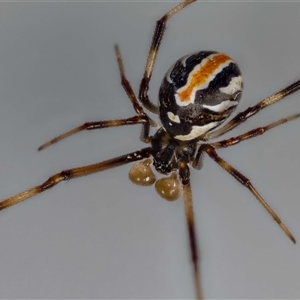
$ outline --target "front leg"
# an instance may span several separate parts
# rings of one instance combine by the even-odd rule
[[[167,21],[175,14],[190,4],[197,0],[186,0],[179,4],[165,14],[162,18],[157,21],[150,48],[143,77],[140,86],[139,94],[139,98],[143,105],[147,109],[153,113],[158,114],[158,106],[152,103],[149,98],[148,93],[149,85],[154,67],[154,65],[157,55],[166,27]]]

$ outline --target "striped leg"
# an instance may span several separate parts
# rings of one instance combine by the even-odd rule
[[[198,300],[203,299],[201,286],[200,283],[200,277],[199,266],[198,251],[195,222],[194,217],[192,198],[192,195],[190,181],[190,172],[188,166],[185,162],[180,162],[179,173],[180,178],[183,188],[185,210],[189,236],[190,246],[191,257],[194,271],[194,283],[196,294]]]
[[[125,72],[123,61],[120,51],[117,45],[115,47],[115,51],[117,59],[120,75],[121,79],[121,83],[125,91],[133,106],[133,107],[138,115],[145,115],[143,108],[140,105],[138,101],[130,84],[130,83],[126,77]]]
[[[149,136],[150,128],[150,126],[156,128],[157,130],[160,126],[146,114],[145,113],[143,109],[140,105],[130,84],[130,83],[126,77],[125,72],[123,61],[120,50],[119,50],[118,46],[115,46],[115,51],[117,59],[120,75],[121,79],[121,83],[135,110],[137,114],[140,118],[145,120],[145,122],[142,122],[143,125],[141,133],[140,138],[143,142],[148,143],[152,140]],[[137,124],[139,123],[134,123]]]
[[[129,82],[126,77],[123,62],[119,48],[115,45],[115,52],[117,59],[120,75],[121,83],[137,114],[137,116],[125,119],[112,120],[89,122],[85,123],[62,134],[41,145],[37,150],[40,151],[66,138],[79,132],[87,130],[91,130],[130,125],[142,124],[143,126],[141,134],[141,140],[147,143],[151,142],[149,136],[150,125],[154,127],[156,126],[155,122],[148,117],[144,112],[137,99]]]
[[[213,143],[209,144],[216,149],[221,148],[225,148],[231,146],[233,146],[241,142],[255,137],[263,134],[267,131],[271,129],[300,117],[300,113],[294,115],[284,118],[283,118],[268,125],[263,127],[259,127],[257,128],[240,135],[224,140]]]
[[[149,125],[148,119],[143,115],[139,116],[135,116],[130,118],[125,119],[111,120],[102,121],[88,122],[81,125],[56,137],[45,143],[38,148],[38,152],[66,138],[79,132],[87,130],[91,130],[107,128],[114,127],[129,125],[144,124],[147,128],[147,125]],[[149,128],[148,131],[144,131],[146,135],[149,133]]]
[[[108,160],[98,163],[86,166],[65,170],[52,176],[42,184],[35,187],[27,190],[7,199],[0,202],[0,211],[4,209],[19,203],[37,195],[51,188],[56,185],[62,181],[66,181],[71,179],[88,175],[99,172],[104,171],[111,168],[116,167],[132,162],[141,160],[149,157],[152,153],[150,147],[133,152]]]
[[[197,0],[186,0],[179,4],[165,14],[162,18],[157,21],[155,29],[153,36],[152,41],[147,60],[144,75],[140,85],[139,98],[143,105],[147,109],[153,113],[158,114],[158,109],[157,105],[153,104],[150,100],[148,96],[149,83],[151,78],[156,58],[166,27],[167,22],[172,16],[180,11],[185,7],[190,4]]]
[[[246,177],[228,163],[219,156],[216,152],[214,147],[208,144],[206,144],[202,149],[217,163],[226,171],[236,179],[248,189],[256,198],[260,203],[267,211],[277,223],[288,237],[290,238],[293,243],[297,243],[295,239],[287,227],[285,226],[277,215],[273,210],[266,202],[254,187],[248,178]]]
[[[256,114],[263,109],[273,104],[278,102],[284,98],[292,94],[300,89],[300,80],[299,80],[284,89],[264,99],[252,107],[250,107],[244,111],[238,114],[229,122],[221,128],[212,132],[207,133],[201,137],[201,140],[206,141],[220,136],[231,130],[247,120],[249,118]]]

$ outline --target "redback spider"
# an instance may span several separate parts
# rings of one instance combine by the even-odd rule
[[[173,147],[177,148],[175,161],[171,163],[171,169],[181,168],[181,179],[185,180],[187,167],[185,163],[191,161],[189,156],[197,157],[196,152],[199,150],[195,144],[191,142],[178,142],[184,140],[190,140],[199,135],[199,130],[204,133],[208,127],[205,127],[211,125],[216,126],[219,120],[218,117],[222,118],[225,116],[221,116],[217,113],[226,111],[229,115],[229,110],[236,105],[239,100],[240,94],[240,90],[242,89],[239,71],[233,66],[233,68],[228,75],[228,79],[227,83],[221,82],[221,86],[218,86],[218,90],[222,90],[224,93],[233,97],[232,99],[220,98],[222,95],[215,96],[219,99],[213,105],[204,103],[206,110],[210,110],[209,114],[207,114],[206,118],[213,118],[212,115],[217,118],[214,122],[210,121],[207,124],[204,117],[204,124],[193,124],[193,118],[188,120],[191,124],[192,128],[186,128],[186,131],[182,132],[177,132],[183,128],[176,129],[177,124],[187,124],[183,122],[189,115],[182,115],[183,120],[179,120],[180,112],[167,110],[163,119],[164,127],[175,137],[171,139],[168,137],[166,138],[164,131],[160,131],[159,135],[156,135],[157,141],[152,143],[152,149],[156,149],[160,147],[161,139],[168,139],[168,143],[169,147],[166,152],[173,151]],[[224,68],[232,66],[231,60],[226,56],[208,52],[198,52],[192,56],[193,60],[192,65],[195,60],[200,62],[210,61],[216,65],[216,69],[218,71],[211,71],[210,64],[208,69],[213,75],[220,74]],[[156,168],[163,171],[164,173],[168,173],[169,169],[164,165],[165,159],[163,161],[156,155],[154,155]],[[208,146],[204,146],[207,153],[213,155],[212,149]],[[189,65],[188,58],[183,58],[180,63]],[[172,72],[167,75],[167,81],[171,82]],[[167,116],[173,122],[171,126],[166,120]],[[143,150],[142,154],[148,155],[150,150]],[[292,238],[283,225],[281,225],[286,233]],[[180,164],[177,163],[177,157],[179,157]],[[9,202],[4,202],[3,207],[7,204]],[[184,186],[186,186],[187,181],[184,181]],[[63,173],[64,177],[69,173]],[[209,78],[207,82],[212,82]],[[185,143],[183,148],[180,146]],[[297,87],[297,83],[293,85]],[[183,95],[181,99],[185,99]],[[210,112],[214,110],[214,114]],[[146,121],[144,117],[142,121]],[[176,131],[172,131],[174,127]],[[189,155],[185,153],[189,151]],[[243,177],[239,176],[239,180]],[[180,100],[176,99],[181,104]],[[127,84],[127,91],[129,88]],[[182,100],[183,103],[186,100]],[[201,114],[199,113],[196,117]],[[219,67],[219,72],[217,69]]]

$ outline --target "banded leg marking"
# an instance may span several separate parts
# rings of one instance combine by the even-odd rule
[[[121,84],[125,91],[132,104],[134,109],[138,115],[145,115],[143,108],[140,105],[138,101],[132,88],[130,83],[126,77],[125,72],[122,56],[118,46],[116,44],[115,48],[115,52],[117,59],[119,70],[121,80]]]
[[[254,187],[248,178],[246,177],[219,156],[211,145],[207,144],[206,144],[204,148],[203,148],[210,157],[226,171],[242,184],[249,190],[266,210],[272,217],[274,220],[291,240],[293,243],[297,243],[295,239],[287,227],[283,224],[281,220],[278,216],[262,197]]]
[[[200,138],[204,141],[219,137],[244,122],[249,118],[256,114],[263,109],[269,106],[278,102],[288,96],[294,93],[300,89],[300,79],[294,83],[290,85],[282,90],[264,99],[252,107],[250,107],[244,111],[237,114],[234,118],[221,128],[212,132],[207,133]]]
[[[38,148],[38,152],[62,140],[82,131],[89,130],[93,130],[107,128],[123,126],[128,125],[144,124],[148,125],[148,120],[142,115],[140,116],[135,116],[130,118],[124,119],[113,120],[99,121],[91,122],[87,122],[60,135],[56,137],[45,143]]]
[[[197,299],[203,299],[203,295],[202,290],[200,283],[200,278],[199,263],[198,252],[197,239],[195,223],[194,213],[193,209],[192,194],[190,182],[190,174],[188,166],[185,162],[180,162],[179,173],[180,178],[183,188],[183,192],[185,211],[188,231],[190,246],[190,250],[193,267],[194,283],[196,295]]]
[[[166,27],[167,22],[172,16],[180,11],[185,7],[190,4],[197,0],[186,0],[179,4],[165,14],[162,18],[157,21],[150,48],[143,77],[140,86],[139,94],[139,98],[143,105],[147,109],[153,113],[158,114],[158,106],[151,102],[148,95],[149,83],[150,82],[155,62],[157,55]]]
[[[35,196],[51,188],[56,185],[62,181],[64,181],[75,178],[80,177],[107,170],[108,169],[116,167],[132,162],[147,158],[151,155],[152,151],[150,147],[149,147],[108,160],[98,163],[81,167],[65,170],[52,176],[42,184],[35,187],[27,190],[7,199],[0,202],[0,211],[4,209],[19,203],[27,199]]]
[[[243,134],[231,138],[213,143],[209,144],[216,149],[221,148],[225,148],[231,146],[233,146],[241,142],[255,137],[263,134],[269,130],[283,124],[293,120],[300,117],[300,113],[284,118],[283,118],[268,125],[263,127],[259,127],[255,129],[249,131]]]

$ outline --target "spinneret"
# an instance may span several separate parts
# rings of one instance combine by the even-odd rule
[[[159,113],[162,124],[166,131],[175,139],[188,141],[199,137],[214,128],[218,126],[230,116],[238,104],[242,94],[243,83],[240,70],[235,62],[225,54],[212,51],[202,51],[187,55],[178,60],[167,72],[162,82],[159,93]]]

